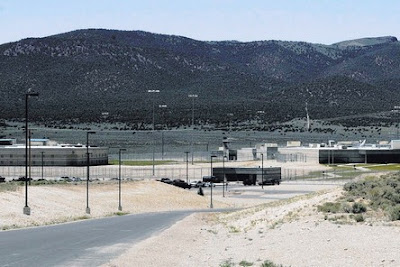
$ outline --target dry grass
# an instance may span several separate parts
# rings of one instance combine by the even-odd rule
[[[35,186],[29,187],[28,196],[28,205],[31,209],[31,216],[23,215],[23,208],[25,204],[25,189],[22,185],[15,190],[0,192],[0,201],[2,204],[0,207],[0,229],[5,230],[22,227],[44,225],[60,223],[84,219],[96,218],[108,216],[121,215],[125,213],[139,213],[161,211],[192,209],[204,209],[209,207],[209,199],[198,195],[196,193],[159,182],[158,181],[136,181],[124,182],[122,185],[122,201],[123,213],[118,213],[118,183],[90,183],[89,188],[89,206],[91,210],[90,216],[85,213],[86,207],[86,183],[72,184]],[[227,205],[216,201],[214,207],[227,207]]]

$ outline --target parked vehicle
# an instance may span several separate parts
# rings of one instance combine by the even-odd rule
[[[74,182],[80,182],[83,180],[79,177],[73,177],[72,180]]]
[[[205,183],[203,181],[195,180],[196,181],[192,181],[190,184],[191,186],[197,188],[201,187],[205,187]]]
[[[191,185],[182,180],[178,179],[174,180],[173,179],[172,185],[186,189],[186,188],[191,189]]]
[[[266,180],[263,182],[259,182],[258,185],[273,185],[277,184],[278,185],[280,184],[280,180]]]
[[[160,181],[164,183],[171,184],[174,182],[169,178],[161,178],[161,180]]]
[[[215,183],[207,182],[205,184],[204,182],[204,187],[212,187],[210,186],[215,187]]]
[[[72,182],[72,179],[70,177],[66,176],[62,176],[61,179],[61,181],[70,182]]]
[[[26,179],[25,176],[21,176],[17,179],[13,179],[12,181],[31,181],[34,179],[30,178]]]
[[[214,182],[212,183],[223,182],[221,181],[215,176],[203,176],[203,182]]]

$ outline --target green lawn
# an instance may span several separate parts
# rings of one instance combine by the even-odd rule
[[[152,160],[142,161],[127,161],[125,160],[121,162],[122,165],[131,166],[151,166],[153,165],[153,161]],[[170,160],[155,160],[154,163],[154,165],[163,165],[172,164],[176,163],[176,161]],[[120,161],[116,160],[112,160],[108,162],[110,163],[108,164],[114,165],[118,165]]]
[[[400,164],[381,164],[383,165],[370,164],[370,166],[364,166],[362,167],[367,168],[371,170],[388,171],[400,171]]]

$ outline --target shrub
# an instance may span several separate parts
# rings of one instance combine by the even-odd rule
[[[354,217],[355,221],[358,222],[363,222],[364,220],[364,218],[362,214],[356,214]]]
[[[318,208],[317,208],[319,212],[331,213],[335,213],[339,212],[341,205],[340,203],[328,202],[327,202],[322,205],[319,205]]]
[[[234,266],[234,265],[231,260],[227,260],[225,261],[218,266],[222,267],[229,267]]]
[[[391,220],[400,220],[399,209],[397,206],[400,204],[400,171],[399,173],[383,176],[369,177],[362,181],[346,183],[343,187],[347,194],[343,197],[350,202],[350,199],[357,199],[362,198],[368,200],[369,207],[374,210],[383,210]],[[352,207],[352,212],[356,214],[362,213],[367,210],[367,206],[360,203],[355,203]],[[344,206],[343,208],[346,212],[348,207]]]
[[[261,264],[261,267],[283,267],[282,265],[278,265],[272,262],[272,261],[267,260],[265,261]]]
[[[346,203],[342,205],[342,210],[346,213],[351,213],[352,211],[352,207],[348,204]]]
[[[389,212],[389,216],[392,221],[400,220],[400,205],[395,205],[397,206],[394,206],[390,208],[388,214]]]
[[[19,185],[13,182],[6,182],[8,183],[4,183],[0,184],[0,192],[13,191],[17,191],[17,190],[19,187]]]
[[[242,260],[239,264],[239,266],[253,266],[253,263],[251,262],[245,261],[247,260]]]
[[[348,182],[350,183],[346,183],[343,188],[344,188],[344,190],[349,192],[358,190],[360,187],[359,183],[355,182]]]
[[[365,205],[361,203],[355,202],[352,207],[352,212],[356,214],[357,214],[361,213],[366,212],[366,207]]]

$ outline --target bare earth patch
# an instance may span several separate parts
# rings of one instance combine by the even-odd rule
[[[115,215],[118,211],[118,183],[90,183],[89,188],[89,206],[91,210],[91,215],[86,215],[86,182],[75,184],[36,186],[29,186],[28,197],[28,205],[31,209],[31,216],[23,215],[23,208],[25,205],[25,189],[22,185],[15,191],[0,192],[0,229],[6,230],[16,228],[51,224],[91,218],[97,218]],[[191,209],[206,209],[209,205],[209,199],[198,195],[196,193],[185,190],[153,180],[154,181],[137,181],[123,182],[121,193],[123,212],[130,213],[136,213]],[[221,208],[226,207],[229,205],[216,201],[215,206]]]
[[[261,205],[236,212],[221,214],[194,214],[177,223],[159,235],[146,240],[134,246],[118,258],[104,266],[219,266],[224,263],[229,263],[237,267],[242,260],[260,267],[266,259],[285,266],[400,266],[400,224],[372,223],[359,223],[351,222],[339,224],[325,219],[323,214],[317,212],[316,206],[321,202],[334,200],[341,194],[341,190],[337,188],[332,190]]]
[[[327,201],[334,201],[343,193],[337,184],[317,185],[305,182],[286,182],[279,186],[267,187],[260,193],[253,187],[248,187],[244,190],[232,188],[227,197],[223,197],[215,191],[214,208],[237,207],[246,209],[228,213],[200,213],[189,216],[163,232],[128,248],[120,257],[109,262],[104,266],[219,266],[225,262],[237,267],[242,260],[260,267],[266,259],[285,266],[400,266],[400,222],[392,223],[376,220],[357,223],[349,220],[331,220],[322,213],[317,213],[317,206]],[[90,183],[89,196],[90,215],[85,214],[86,202],[86,183],[63,185],[33,186],[29,187],[29,205],[31,209],[31,216],[23,215],[25,194],[24,187],[19,187],[14,191],[0,191],[0,229],[5,230],[22,227],[52,224],[84,219],[112,216],[118,214],[118,183]],[[196,194],[196,188],[189,191],[151,180],[123,182],[122,186],[122,202],[123,212],[136,213],[191,209],[208,209],[210,202],[209,195],[201,196]],[[296,196],[283,201],[276,198],[287,198],[287,193],[296,190],[304,193],[319,190],[323,190],[303,196]]]

